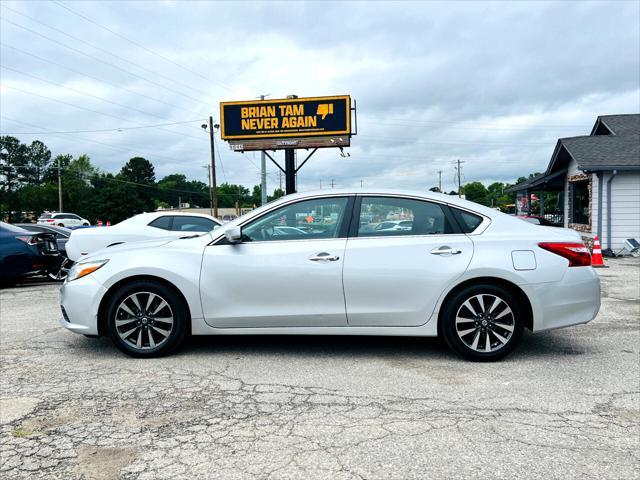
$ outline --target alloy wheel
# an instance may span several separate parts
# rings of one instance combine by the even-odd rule
[[[498,351],[508,344],[514,332],[515,326],[515,318],[512,310],[505,300],[496,295],[490,294],[477,294],[464,301],[456,313],[455,324],[456,333],[460,339],[467,347],[476,352],[485,353]]]
[[[161,296],[156,293],[148,292],[136,292],[125,298],[116,309],[115,318],[115,329],[121,340],[137,350],[145,350],[154,349],[162,345],[169,339],[174,327],[174,314],[168,302]]]

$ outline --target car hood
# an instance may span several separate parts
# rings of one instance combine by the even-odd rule
[[[82,259],[82,261],[89,260],[87,259],[109,258],[116,254],[120,254],[123,252],[130,252],[143,249],[145,250],[159,248],[170,243],[182,241],[180,238],[165,237],[160,239],[146,240],[142,241],[128,242],[101,249],[88,255]],[[210,235],[205,234],[210,241]]]

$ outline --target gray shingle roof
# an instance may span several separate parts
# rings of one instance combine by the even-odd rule
[[[598,117],[598,120],[602,123],[617,136],[636,135],[640,134],[640,114],[625,114],[623,115],[603,115]]]
[[[640,168],[640,130],[635,134],[630,134],[623,136],[588,136],[565,138],[560,139],[560,142],[577,162],[579,168],[583,170],[600,170],[604,168],[609,169],[617,167],[626,168]]]

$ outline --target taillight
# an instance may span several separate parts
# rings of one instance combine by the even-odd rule
[[[51,223],[55,222],[54,221],[54,219],[46,219],[46,222]]]
[[[591,266],[591,255],[587,247],[583,243],[560,242],[546,242],[544,243],[538,243],[539,247],[546,250],[563,257],[569,260],[569,267],[586,266]]]
[[[34,245],[37,244],[37,238],[33,236],[16,236],[15,238],[26,243],[30,245]]]

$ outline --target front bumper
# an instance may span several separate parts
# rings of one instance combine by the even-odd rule
[[[532,304],[534,320],[533,331],[542,331],[586,323],[594,319],[599,312],[601,301],[601,292],[599,275],[590,267],[570,267],[559,282],[553,282],[537,284],[522,285]]]
[[[71,282],[65,282],[60,291],[60,304],[63,310],[63,318],[59,321],[62,326],[73,332],[88,335],[98,335],[98,312],[101,301],[107,289],[98,282],[91,274],[87,276]]]

